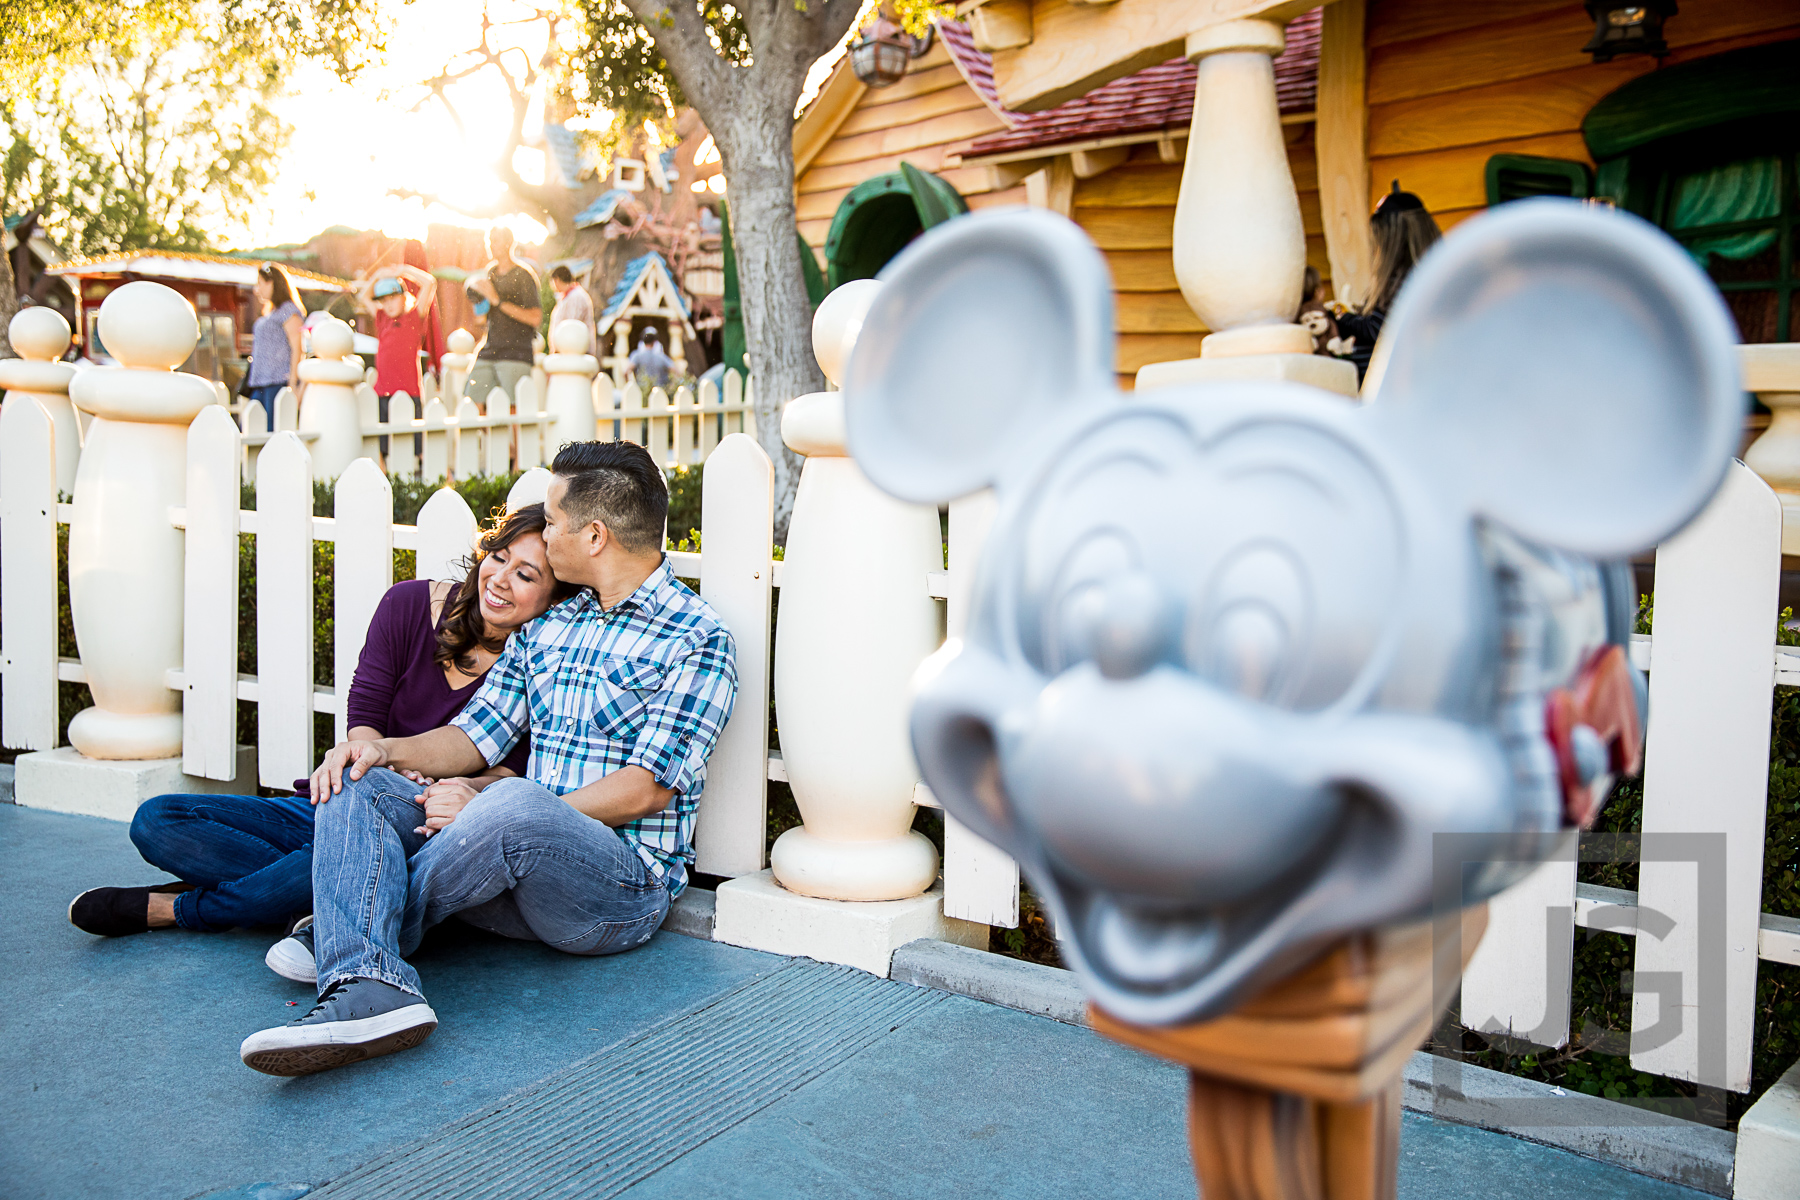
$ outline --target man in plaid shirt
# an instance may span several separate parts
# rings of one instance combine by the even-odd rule
[[[246,1038],[240,1056],[251,1068],[277,1075],[307,1074],[418,1045],[437,1025],[415,970],[405,960],[427,929],[452,915],[505,936],[538,940],[569,953],[598,956],[647,942],[686,883],[695,815],[708,756],[733,707],[736,685],[733,641],[716,614],[671,574],[661,552],[668,497],[662,473],[640,445],[590,442],[565,445],[556,458],[546,504],[545,545],[552,572],[584,589],[514,635],[475,696],[452,724],[415,737],[340,744],[314,774],[314,924],[279,943],[284,967],[310,957],[320,1001],[304,1018]],[[527,730],[533,743],[527,778],[506,778],[477,792],[471,779],[502,759]]]

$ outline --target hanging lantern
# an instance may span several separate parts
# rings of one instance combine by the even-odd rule
[[[1593,55],[1596,62],[1604,63],[1619,55],[1646,54],[1660,59],[1668,53],[1668,46],[1662,35],[1663,21],[1677,13],[1677,0],[1645,0],[1639,3],[1617,3],[1606,0],[1584,0],[1585,11],[1596,20],[1596,31],[1582,50]]]
[[[860,33],[850,49],[852,69],[859,80],[871,88],[890,86],[904,77],[911,59],[929,48],[931,38],[915,38],[905,32],[900,26],[884,17],[880,17]]]

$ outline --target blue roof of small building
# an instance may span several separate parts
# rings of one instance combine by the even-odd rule
[[[579,229],[605,224],[612,216],[617,207],[630,193],[623,189],[613,188],[603,193],[574,217],[574,225]]]
[[[591,157],[580,145],[574,132],[561,122],[546,122],[543,127],[543,135],[550,152],[549,158],[562,185],[571,190],[579,189],[581,176],[596,167]]]
[[[597,324],[603,329],[619,311],[626,306],[633,292],[644,275],[653,265],[661,270],[670,283],[670,288],[684,317],[690,319],[692,315],[686,300],[675,285],[671,269],[659,252],[651,251],[627,263],[620,281],[613,291]]]

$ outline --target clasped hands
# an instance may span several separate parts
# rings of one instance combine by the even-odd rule
[[[370,770],[389,765],[386,748],[378,741],[355,740],[341,743],[329,751],[310,779],[311,804],[322,804],[341,791],[346,775],[351,783],[360,779]],[[417,801],[426,810],[427,820],[413,831],[429,837],[448,826],[481,789],[482,783],[468,777],[456,777],[434,780],[414,770],[401,768],[396,773],[426,788]]]

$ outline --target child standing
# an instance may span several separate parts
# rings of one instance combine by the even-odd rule
[[[434,302],[437,280],[427,272],[409,265],[397,264],[381,267],[363,282],[357,293],[358,304],[374,319],[378,347],[376,356],[378,415],[380,422],[388,422],[391,397],[403,392],[417,401],[421,382],[419,357],[425,334],[425,318]],[[388,438],[380,438],[380,450],[384,457],[388,450]],[[422,437],[415,435],[415,454],[422,453]],[[406,284],[416,285],[416,298]]]

